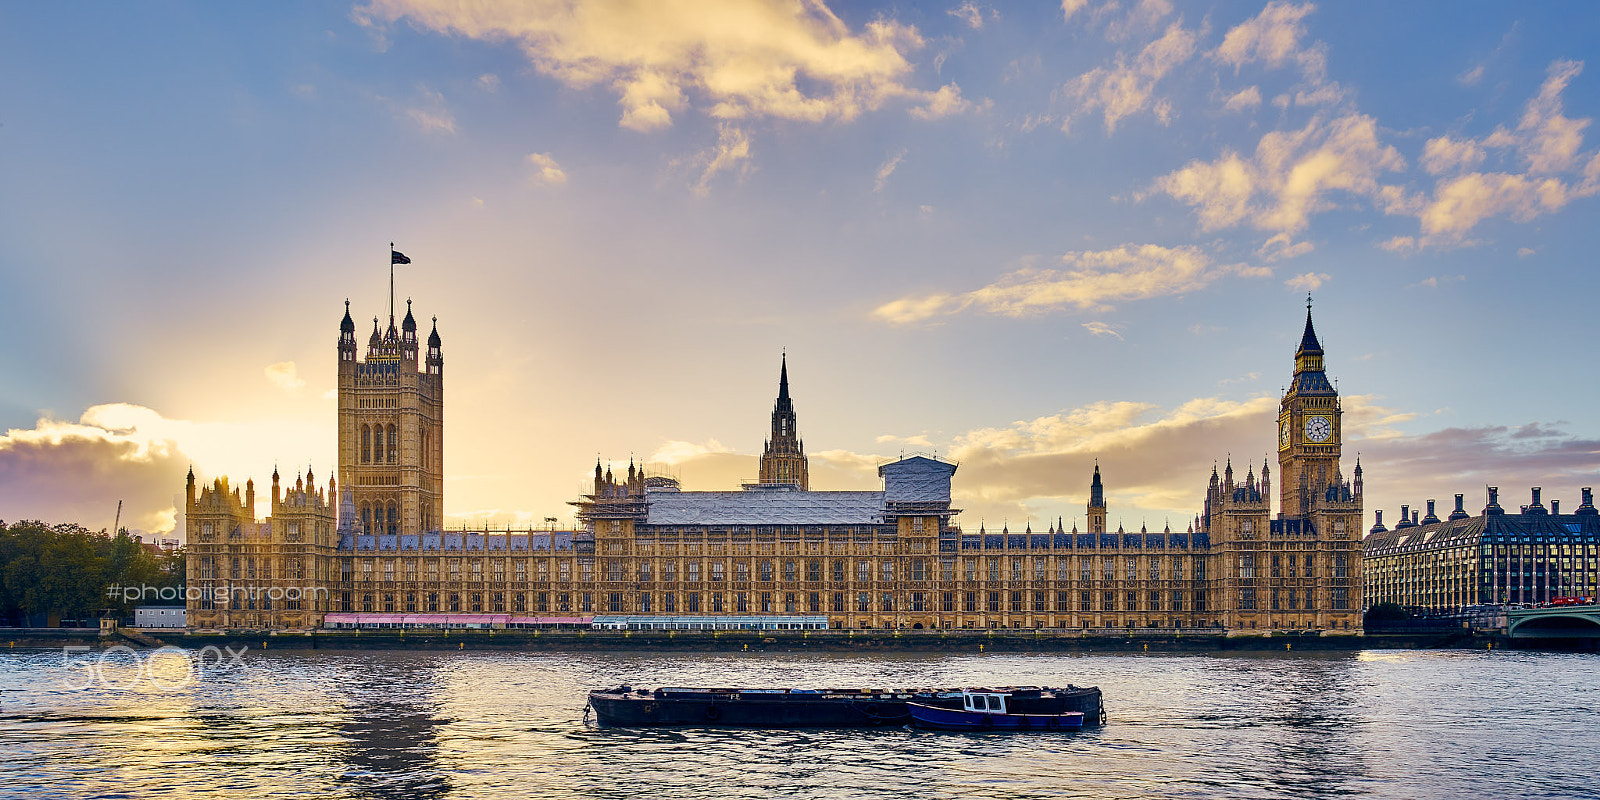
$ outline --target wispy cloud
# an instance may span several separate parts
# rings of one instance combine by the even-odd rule
[[[1113,133],[1119,121],[1149,108],[1164,125],[1171,119],[1171,103],[1154,99],[1156,85],[1174,69],[1194,55],[1198,38],[1196,31],[1183,28],[1181,22],[1170,25],[1163,36],[1147,45],[1131,60],[1120,55],[1110,67],[1098,67],[1068,83],[1064,92],[1076,101],[1076,105],[1062,125],[1063,131],[1069,131],[1075,116],[1101,111],[1107,134]]]
[[[694,162],[702,167],[699,178],[692,188],[697,195],[704,196],[709,193],[711,180],[720,172],[730,172],[742,180],[750,172],[752,155],[750,139],[743,130],[731,124],[725,123],[719,125],[718,142],[695,157]]]
[[[535,153],[527,155],[526,160],[536,171],[533,176],[536,181],[551,185],[559,185],[567,183],[567,175],[558,162],[548,153]]]
[[[1107,323],[1098,321],[1093,321],[1082,323],[1082,327],[1092,335],[1097,336],[1105,336],[1114,338],[1120,341],[1124,340],[1122,334],[1118,331],[1117,327]]]
[[[954,8],[947,10],[947,14],[960,20],[970,28],[974,30],[983,29],[985,22],[986,12],[997,20],[1000,13],[995,9],[982,7],[972,0],[965,0],[961,4]]]
[[[907,154],[907,150],[903,148],[894,153],[880,165],[875,175],[874,184],[874,192],[882,192],[889,178],[898,167]]]
[[[1211,257],[1195,246],[1166,247],[1150,245],[1127,245],[1109,250],[1069,252],[1062,257],[1063,270],[1022,269],[1010,274],[995,283],[960,295],[940,294],[900,299],[880,306],[873,314],[879,319],[894,324],[907,324],[971,309],[1004,316],[1020,317],[1069,309],[1106,309],[1113,303],[1196,291],[1225,276],[1263,277],[1271,274],[1269,269],[1241,264],[1216,265]]]

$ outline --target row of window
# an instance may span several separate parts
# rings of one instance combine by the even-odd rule
[[[1316,577],[1314,553],[1305,553],[1302,558],[1297,559],[1296,554],[1291,553],[1286,555],[1272,554],[1270,558],[1269,574],[1264,574],[1258,577],[1286,578],[1305,577]],[[1237,578],[1257,578],[1256,570],[1257,555],[1251,553],[1243,553],[1239,555]],[[1349,577],[1349,572],[1347,555],[1336,553],[1331,558],[1333,573],[1332,577],[1339,578]]]
[[[617,614],[688,613],[994,613],[1032,613],[1108,611],[1146,611],[1163,612],[1206,611],[1204,594],[1178,591],[1169,592],[969,591],[965,592],[909,592],[900,603],[894,593],[856,592],[649,593],[603,592],[601,612]],[[545,613],[595,612],[593,592],[394,592],[360,594],[360,612],[436,613],[440,612]]]
[[[1305,591],[1303,602],[1299,591],[1272,589],[1269,593],[1269,605],[1258,608],[1258,591],[1252,588],[1241,588],[1239,606],[1240,610],[1313,610],[1313,599],[1310,590]],[[1330,607],[1336,611],[1345,611],[1350,609],[1349,590],[1343,587],[1335,587],[1330,590]]]

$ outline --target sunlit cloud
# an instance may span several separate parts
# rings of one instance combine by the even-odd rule
[[[534,180],[551,185],[558,185],[567,183],[567,175],[558,162],[548,153],[534,153],[527,156],[526,160],[536,171],[534,175]]]
[[[265,367],[264,373],[269,382],[281,389],[290,392],[295,392],[305,387],[305,381],[298,376],[296,365],[292,360],[273,364]]]
[[[1292,289],[1309,292],[1319,288],[1332,277],[1326,273],[1307,272],[1293,277],[1285,281],[1285,286]]]
[[[192,465],[201,481],[228,474],[241,489],[249,476],[257,477],[258,509],[266,514],[267,482],[273,463],[282,463],[285,472],[304,471],[307,454],[327,453],[331,458],[333,426],[274,421],[218,423],[170,419],[147,407],[125,404],[108,404],[89,407],[77,422],[42,417],[31,429],[10,429],[0,436],[0,506],[10,518],[35,518],[109,528],[117,500],[125,500],[124,519],[130,526],[154,532],[172,531],[183,489],[185,472]],[[331,459],[318,469],[320,486],[332,475]]]
[[[1068,83],[1065,88],[1066,95],[1076,100],[1077,106],[1061,127],[1069,131],[1073,117],[1098,111],[1102,113],[1107,134],[1113,133],[1119,121],[1149,108],[1164,125],[1171,120],[1171,103],[1154,99],[1156,85],[1175,68],[1191,58],[1195,53],[1198,32],[1182,28],[1181,22],[1168,26],[1163,36],[1145,46],[1131,61],[1120,55],[1110,67],[1098,67]]]
[[[1249,225],[1261,230],[1292,234],[1307,228],[1313,215],[1335,208],[1332,193],[1360,198],[1385,208],[1392,196],[1379,181],[1384,173],[1405,170],[1406,163],[1397,150],[1379,141],[1377,121],[1370,116],[1355,114],[1330,119],[1319,115],[1300,130],[1274,131],[1263,135],[1250,158],[1228,151],[1211,162],[1195,161],[1157,180],[1154,189],[1192,207],[1205,231]]]
[[[1217,265],[1210,256],[1193,246],[1167,247],[1148,245],[1126,245],[1111,250],[1070,252],[1062,257],[1063,270],[1021,269],[1006,276],[995,283],[960,295],[940,294],[896,300],[877,307],[873,316],[892,324],[907,324],[971,309],[1002,316],[1021,317],[1070,309],[1087,310],[1109,308],[1112,303],[1196,291],[1225,276],[1262,277],[1271,275],[1270,269],[1240,264]]]
[[[994,9],[980,6],[973,0],[966,0],[954,8],[947,10],[947,14],[958,19],[974,31],[984,27],[986,14],[995,19],[999,19],[999,12]]]
[[[1239,112],[1254,109],[1261,105],[1262,99],[1259,88],[1253,85],[1228,97],[1224,104],[1225,110]]]
[[[374,0],[354,11],[355,20],[372,28],[404,20],[420,30],[486,41],[515,43],[537,71],[574,88],[604,87],[618,95],[623,127],[646,132],[670,126],[676,113],[692,108],[720,121],[768,118],[817,122],[830,119],[849,120],[898,99],[922,104],[935,94],[907,84],[914,67],[906,56],[925,45],[916,28],[880,16],[854,32],[821,3],[723,0],[664,0],[652,3],[600,2],[577,4],[553,0],[512,4],[448,2],[444,0]]]
[[[751,169],[751,146],[749,137],[744,131],[730,124],[719,125],[719,136],[716,144],[696,156],[692,162],[702,168],[698,180],[691,188],[697,194],[703,196],[709,193],[711,180],[720,172],[729,172],[741,180],[748,175]]]

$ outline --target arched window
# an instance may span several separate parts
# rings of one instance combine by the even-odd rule
[[[374,463],[382,462],[384,458],[384,438],[381,424],[372,426],[374,442],[373,444],[372,457]]]
[[[363,505],[361,512],[361,517],[363,532],[367,533],[371,533],[373,524],[371,507],[367,505]]]
[[[361,463],[369,463],[371,454],[371,441],[370,428],[366,425],[362,425],[361,430],[360,459]]]
[[[424,429],[421,436],[421,443],[420,464],[423,469],[430,469],[432,466],[432,459],[430,447],[430,433]]]
[[[395,504],[391,503],[388,507],[387,514],[387,534],[394,535],[398,534],[399,521],[398,510]]]
[[[397,459],[397,434],[394,424],[387,425],[388,448],[387,459],[388,463],[395,463]]]

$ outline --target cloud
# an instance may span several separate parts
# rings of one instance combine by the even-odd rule
[[[931,449],[934,447],[932,442],[925,434],[920,434],[908,437],[904,437],[888,434],[880,435],[875,438],[875,443],[898,443]]]
[[[1236,69],[1254,62],[1261,62],[1273,68],[1292,62],[1306,66],[1310,64],[1321,65],[1322,53],[1300,47],[1300,41],[1305,35],[1304,18],[1316,9],[1311,3],[1295,4],[1275,0],[1266,5],[1258,15],[1229,30],[1221,43],[1212,54],[1213,58]]]
[[[1582,62],[1559,60],[1551,63],[1538,93],[1527,102],[1515,130],[1501,126],[1480,140],[1439,137],[1426,142],[1422,165],[1431,173],[1440,176],[1430,196],[1405,212],[1418,216],[1422,236],[1416,240],[1415,247],[1467,245],[1466,234],[1483,221],[1500,215],[1521,223],[1558,210],[1574,200],[1600,194],[1600,152],[1581,153],[1590,118],[1574,119],[1565,116],[1561,94],[1582,71]],[[1463,172],[1484,162],[1488,150],[1508,151],[1526,166],[1526,171]]]
[[[1396,435],[1359,443],[1367,486],[1367,512],[1381,508],[1389,511],[1386,521],[1392,523],[1399,504],[1406,503],[1417,509],[1428,499],[1437,498],[1444,502],[1439,512],[1442,517],[1454,504],[1450,496],[1458,491],[1466,495],[1465,506],[1474,515],[1483,507],[1485,485],[1502,487],[1501,504],[1513,513],[1528,495],[1528,486],[1544,486],[1544,500],[1563,499],[1575,506],[1579,487],[1593,485],[1595,472],[1600,472],[1600,440],[1573,435],[1558,425],[1530,424],[1519,426],[1454,427],[1412,435]]]
[[[983,28],[985,21],[985,9],[972,0],[965,0],[955,8],[947,10],[947,14],[960,20],[970,28],[976,30]],[[994,19],[998,19],[998,11],[993,9],[987,9]]]
[[[1098,110],[1102,112],[1107,134],[1113,133],[1119,120],[1148,109],[1153,109],[1163,125],[1170,120],[1170,104],[1152,102],[1156,84],[1176,67],[1193,56],[1198,36],[1197,32],[1183,28],[1179,22],[1168,27],[1163,36],[1145,46],[1131,63],[1120,54],[1112,67],[1097,67],[1068,83],[1064,92],[1079,103],[1072,115],[1088,114]],[[1070,130],[1071,116],[1063,124],[1063,130]]]
[[[173,497],[182,493],[188,460],[173,442],[144,440],[133,432],[103,427],[91,418],[93,411],[77,424],[44,418],[31,430],[10,429],[0,436],[0,505],[9,521],[34,518],[50,522],[74,522],[94,530],[111,528],[118,500],[124,500],[123,521],[126,526],[155,532],[172,531],[176,512]]]
[[[529,164],[538,170],[534,176],[535,180],[551,185],[559,185],[567,183],[567,175],[557,161],[549,153],[536,153],[527,155],[526,159]]]
[[[702,444],[678,440],[670,440],[661,445],[648,459],[651,463],[659,463],[671,466],[675,466],[696,458],[707,456],[734,453],[732,449],[713,438]]]
[[[1286,287],[1302,291],[1315,291],[1331,278],[1330,274],[1324,273],[1307,272],[1284,281]]]
[[[1252,157],[1246,158],[1229,150],[1212,162],[1195,161],[1155,181],[1154,189],[1193,207],[1203,229],[1214,230],[1249,224],[1262,230],[1293,234],[1306,228],[1312,215],[1337,207],[1329,196],[1333,191],[1386,204],[1392,196],[1378,180],[1386,172],[1403,170],[1406,163],[1395,148],[1382,144],[1377,137],[1376,119],[1357,114],[1328,118],[1320,114],[1299,131],[1273,131],[1262,136]]]
[[[973,104],[962,97],[960,87],[954,83],[943,86],[935,92],[924,95],[924,103],[909,109],[908,113],[915,118],[926,121],[930,121],[963,113],[973,108]],[[989,106],[985,102],[984,107]]]
[[[1485,73],[1486,65],[1482,64],[1478,64],[1458,75],[1455,79],[1464,86],[1475,86],[1480,82]]]
[[[511,42],[520,48],[535,70],[573,88],[605,87],[619,96],[620,126],[645,132],[671,126],[674,114],[692,107],[718,120],[778,119],[804,121],[849,120],[894,100],[925,102],[934,94],[906,84],[914,68],[906,56],[925,44],[916,28],[880,17],[853,31],[820,2],[745,2],[741,0],[704,0],[631,4],[538,0],[526,3],[459,3],[446,0],[376,0],[353,11],[355,21],[372,29],[404,19],[419,30],[490,42]]]
[[[295,392],[304,387],[306,382],[298,376],[295,362],[287,361],[269,365],[264,369],[264,373],[269,382],[281,389],[290,392]]]
[[[874,182],[874,192],[882,192],[889,178],[897,168],[907,154],[907,150],[902,148],[889,157],[877,170]]]
[[[478,86],[485,91],[492,93],[498,92],[501,84],[500,78],[496,74],[490,73],[483,73],[475,81]]]
[[[1390,252],[1401,253],[1406,253],[1415,249],[1417,245],[1416,237],[1400,235],[1390,238],[1378,244],[1379,248]]]
[[[1481,221],[1493,216],[1503,215],[1519,222],[1530,221],[1541,214],[1560,209],[1572,198],[1569,187],[1557,178],[1533,178],[1528,175],[1500,173],[1469,173],[1439,184],[1420,218],[1425,244],[1444,244],[1456,242]]]
[[[1536,252],[1535,248],[1521,247],[1515,252],[1520,259],[1534,255]]]
[[[1431,276],[1412,285],[1416,287],[1436,288],[1441,285],[1466,280],[1464,275],[1445,275],[1441,276]]]
[[[731,171],[741,180],[748,175],[751,168],[751,150],[749,137],[744,131],[730,124],[720,124],[718,143],[699,154],[694,160],[695,164],[703,166],[700,176],[692,188],[697,195],[704,196],[709,193],[709,182],[720,172]]]
[[[1082,10],[1087,6],[1088,0],[1062,0],[1061,5],[1065,21],[1069,21],[1077,12]]]
[[[35,518],[50,521],[77,522],[93,529],[110,528],[117,500],[125,500],[123,520],[129,527],[158,532],[173,530],[183,491],[185,473],[191,464],[202,481],[209,483],[212,476],[231,475],[240,489],[251,474],[264,478],[278,456],[286,465],[321,455],[319,482],[330,477],[332,424],[310,425],[289,421],[272,420],[252,423],[212,423],[167,418],[149,408],[127,404],[104,404],[88,408],[75,423],[44,416],[30,429],[10,429],[0,436],[0,506],[9,520]],[[264,514],[268,488],[258,485],[261,510]]]
[[[1096,321],[1082,323],[1082,327],[1092,335],[1097,336],[1108,336],[1121,341],[1125,338],[1118,332],[1117,328],[1107,323]]]
[[[1269,238],[1257,252],[1258,256],[1269,262],[1274,262],[1298,257],[1310,253],[1315,249],[1315,245],[1309,241],[1294,242],[1288,233],[1279,233]]]
[[[1484,160],[1486,154],[1484,150],[1477,142],[1470,140],[1456,140],[1446,136],[1430,139],[1425,145],[1424,152],[1420,163],[1428,173],[1437,175],[1462,169],[1472,168]]]
[[[1258,87],[1253,85],[1230,96],[1224,103],[1225,110],[1237,112],[1259,107],[1262,101],[1261,95]]]
[[[447,107],[444,96],[439,92],[419,83],[416,90],[417,98],[408,102],[399,102],[383,98],[379,98],[391,107],[397,115],[414,123],[423,133],[452,135],[456,132],[455,119]]]
[[[1063,270],[1021,269],[994,283],[961,295],[940,294],[902,299],[881,305],[873,315],[892,324],[906,324],[972,309],[1003,316],[1022,317],[1074,308],[1082,310],[1107,309],[1111,303],[1178,294],[1200,289],[1225,276],[1261,277],[1271,274],[1269,269],[1238,264],[1218,265],[1196,246],[1168,247],[1148,245],[1125,245],[1111,250],[1070,252],[1062,256]]]

